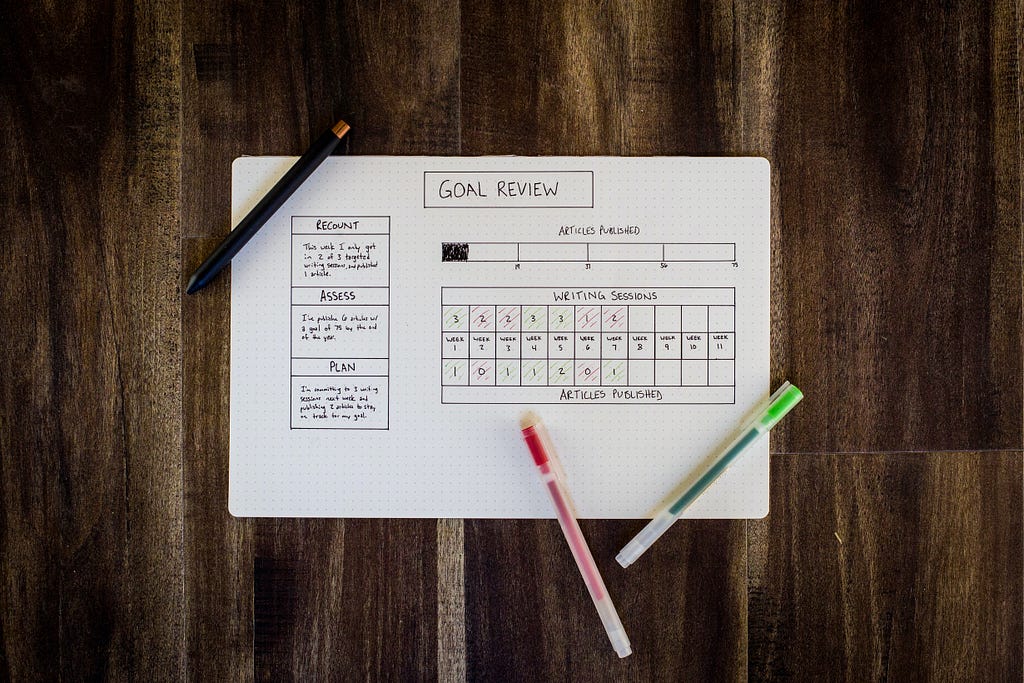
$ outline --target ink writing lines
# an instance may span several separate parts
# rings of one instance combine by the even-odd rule
[[[329,218],[295,216],[292,220],[291,344],[291,428],[387,429],[389,424],[390,273],[389,260],[389,221],[388,217]]]

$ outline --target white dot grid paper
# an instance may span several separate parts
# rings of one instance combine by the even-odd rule
[[[327,160],[232,261],[229,509],[236,516],[548,518],[555,516],[518,429],[520,413],[532,408],[544,419],[567,475],[567,483],[581,518],[644,518],[734,435],[769,391],[770,170],[761,158],[333,157]],[[622,305],[670,347],[650,357],[650,379],[639,362],[632,366],[645,385],[584,384],[584,367],[603,373],[603,351],[572,350],[573,385],[554,386],[495,381],[498,368],[523,368],[522,313],[527,305],[566,306],[578,313],[581,307]],[[345,273],[340,281],[310,279],[310,286],[366,294],[365,283],[386,287],[387,299],[374,299],[384,330],[337,333],[338,341],[298,345],[315,358],[296,361],[295,285],[304,268],[294,217],[358,220],[378,237],[377,266]],[[517,355],[507,349],[477,358],[490,384],[446,384],[442,377],[448,352],[442,313],[451,304],[518,310]],[[684,515],[693,518],[755,518],[768,514],[768,439],[764,439],[734,464]],[[307,428],[308,418],[297,419],[300,384],[382,386],[373,410],[359,423],[333,417]],[[295,160],[289,157],[241,157],[233,163],[233,223],[237,223]],[[682,254],[716,253],[726,245],[735,260],[661,262],[636,259],[663,245],[709,245],[703,253],[676,246]],[[495,197],[496,181],[560,183],[561,197]],[[478,186],[488,198],[466,197],[458,208],[432,194],[446,177]],[[473,254],[502,253],[510,242],[526,254],[566,254],[561,261],[474,261]],[[720,356],[681,355],[691,331],[710,347],[722,333]],[[562,227],[636,226],[640,234],[559,234]],[[330,361],[373,369],[374,378],[331,375]],[[443,243],[469,243],[467,261],[442,262]],[[623,260],[586,261],[587,243],[602,245],[602,259],[619,244]],[[356,310],[340,302],[301,310],[331,314]],[[555,301],[558,292],[598,293],[606,298]],[[661,298],[613,301],[614,292],[655,293]],[[613,397],[612,390],[659,394],[660,398]],[[726,298],[701,303],[707,291]],[[341,243],[357,235],[330,232]],[[384,355],[384,366],[365,359]],[[578,325],[592,320],[582,310]]]

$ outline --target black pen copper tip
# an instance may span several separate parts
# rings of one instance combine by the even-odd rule
[[[344,137],[344,135],[348,133],[350,129],[350,127],[344,120],[340,120],[332,127],[332,131],[336,136],[339,140]]]

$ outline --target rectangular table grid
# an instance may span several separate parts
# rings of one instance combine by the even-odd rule
[[[549,296],[543,288],[499,288],[505,295],[483,304],[478,287],[459,297],[457,288],[442,288],[441,333],[441,378],[443,402],[549,402],[552,395],[546,388],[567,389],[626,388],[659,389],[660,402],[715,403],[733,401],[735,382],[735,291],[722,287],[720,298],[711,303],[706,296],[688,297],[688,293],[702,288],[660,288],[673,303],[628,303],[603,300],[592,303],[512,303],[517,297],[530,302]],[[565,400],[566,394],[558,393],[557,400]]]

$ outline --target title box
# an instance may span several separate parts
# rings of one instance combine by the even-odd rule
[[[594,171],[534,171],[530,172],[498,171],[424,171],[424,208],[594,208]]]

